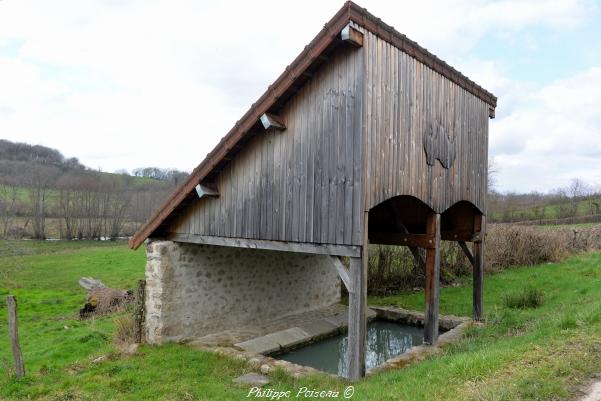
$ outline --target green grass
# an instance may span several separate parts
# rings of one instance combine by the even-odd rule
[[[82,276],[94,276],[115,287],[132,287],[143,274],[145,259],[143,250],[129,251],[123,243],[77,242],[27,242],[15,243],[0,242],[0,294],[16,294],[19,305],[21,342],[26,363],[27,377],[16,380],[9,368],[12,362],[7,339],[4,303],[0,306],[0,400],[245,400],[249,389],[234,386],[230,380],[251,370],[241,362],[175,344],[158,347],[145,346],[134,356],[120,356],[113,344],[116,315],[81,322],[74,318],[86,295],[76,282]],[[463,339],[424,361],[401,369],[384,372],[356,383],[354,400],[554,400],[571,399],[574,390],[600,370],[601,350],[601,253],[593,253],[570,258],[563,263],[511,269],[485,279],[485,298],[486,324],[470,328]],[[343,391],[348,384],[344,380],[318,375],[303,379],[295,379],[276,371],[268,388],[297,391],[301,387]],[[470,316],[471,312],[471,282],[465,278],[462,286],[445,288],[441,292],[441,313]],[[423,292],[369,299],[372,304],[393,305],[419,310],[423,309]],[[528,294],[531,290],[544,293],[544,302],[535,308],[512,308],[505,305],[508,294]],[[102,362],[92,362],[98,356],[106,356]]]
[[[535,220],[540,218],[545,219],[556,219],[561,218],[560,209],[562,205],[569,208],[570,203],[569,201],[562,204],[558,203],[554,204],[548,204],[539,208],[531,207],[514,209],[513,214],[516,221],[531,220]],[[581,200],[576,202],[576,216],[586,216],[591,214],[590,201],[588,200]],[[498,211],[491,212],[491,221],[503,221],[504,212]],[[542,216],[536,214],[537,210],[540,214],[542,211]]]
[[[528,287],[517,292],[507,294],[504,299],[504,305],[509,308],[516,309],[539,308],[543,303],[544,299],[544,295],[542,290],[536,288]]]

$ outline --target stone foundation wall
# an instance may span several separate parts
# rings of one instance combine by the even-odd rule
[[[151,241],[147,247],[146,286],[146,314],[145,333],[147,343],[158,343],[202,336],[217,332],[331,305],[340,301],[340,281],[330,256],[316,255],[227,247],[176,243],[169,241]]]

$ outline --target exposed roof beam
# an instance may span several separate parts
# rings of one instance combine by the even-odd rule
[[[345,245],[323,244],[318,244],[295,242],[288,242],[280,241],[225,237],[189,234],[182,234],[172,233],[167,235],[167,239],[177,242],[191,243],[254,249],[261,249],[279,251],[328,255],[337,256],[359,257],[361,254],[361,247]]]
[[[272,114],[267,113],[263,113],[265,114],[261,115],[260,120],[266,130],[267,129],[273,128],[279,130],[285,130],[286,126],[285,125],[280,117]]]
[[[352,44],[354,46],[359,47],[363,46],[363,33],[356,29],[352,27],[350,23],[344,27],[341,32],[341,39],[345,42]]]

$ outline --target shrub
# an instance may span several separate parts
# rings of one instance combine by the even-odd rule
[[[569,255],[579,252],[601,249],[601,225],[575,229],[569,227],[552,229],[536,226],[501,224],[490,224],[486,235],[485,256],[485,269],[489,272],[500,271],[513,266],[530,265],[552,262],[559,262]],[[368,290],[370,294],[385,295],[402,289],[406,290],[424,286],[425,278],[423,268],[415,264],[413,256],[407,247],[397,246],[371,245],[369,252]],[[448,284],[454,282],[457,277],[470,274],[472,268],[462,251],[456,243],[443,241],[441,249],[441,283]]]
[[[543,303],[544,297],[543,292],[535,288],[527,288],[519,293],[508,294],[505,296],[504,301],[505,306],[512,309],[521,309],[536,308],[540,307]]]
[[[115,341],[119,344],[130,344],[135,342],[135,321],[133,316],[129,313],[115,318]]]

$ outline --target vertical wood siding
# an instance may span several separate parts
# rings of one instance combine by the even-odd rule
[[[364,31],[364,48],[366,59],[366,69],[365,114],[367,142],[367,204],[368,209],[392,197],[399,195],[412,195],[422,200],[437,212],[441,212],[460,200],[468,200],[485,213],[486,209],[487,154],[488,142],[488,118],[489,106],[483,101],[370,32]],[[427,164],[422,138],[432,124],[441,124],[455,141],[456,157],[450,168],[445,170],[437,159],[432,167]]]
[[[358,49],[343,47],[328,60],[288,103],[281,114],[288,128],[284,132],[264,131],[245,146],[219,175],[216,182],[220,197],[200,199],[171,224],[168,231],[176,233],[329,244],[362,245],[362,212],[394,196],[413,195],[439,213],[460,200],[469,201],[486,214],[486,188],[489,105],[372,33],[364,31],[364,46]],[[450,168],[446,170],[437,159],[432,167],[427,164],[422,138],[432,123],[442,125],[455,143],[456,157]],[[362,188],[363,155],[365,155],[366,185]],[[366,201],[363,206],[363,189]]]
[[[265,131],[246,145],[219,175],[216,182],[220,197],[204,198],[186,210],[169,228],[169,232],[243,238],[353,245],[361,244],[361,206],[362,114],[363,64],[362,49],[348,47],[340,50],[318,70],[291,100],[280,115],[286,121],[286,131]]]

